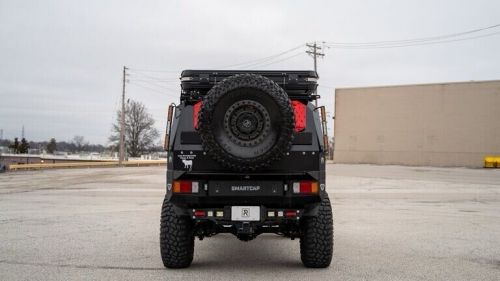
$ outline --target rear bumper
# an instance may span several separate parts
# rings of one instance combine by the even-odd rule
[[[260,177],[252,176],[252,178],[233,178],[209,177],[205,178],[195,177],[186,177],[179,181],[192,183],[196,181],[195,188],[187,189],[186,193],[173,192],[177,183],[173,181],[167,185],[167,200],[173,204],[176,215],[189,217],[204,230],[202,236],[207,236],[207,233],[219,233],[223,232],[242,233],[248,230],[251,233],[275,232],[292,233],[303,217],[316,216],[322,198],[327,195],[325,189],[324,181],[319,181],[314,192],[306,193],[299,193],[292,183],[299,181],[313,181],[318,179],[307,177],[297,177],[277,175],[273,176],[267,175]],[[236,221],[232,219],[231,212],[233,206],[248,206],[260,208],[260,219],[254,220]],[[295,216],[285,216],[286,211],[295,211]],[[203,216],[196,216],[195,211],[204,212]],[[217,212],[223,214],[218,217]],[[274,216],[270,215],[271,211]]]
[[[232,233],[242,240],[252,239],[261,233],[278,233],[292,238],[301,236],[300,225],[304,218],[317,216],[322,199],[326,194],[324,182],[318,181],[315,190],[302,189],[302,181],[315,181],[310,178],[284,178],[277,177],[258,180],[240,179],[218,179],[208,178],[202,179],[193,177],[186,179],[174,181],[167,185],[167,200],[174,205],[173,209],[177,216],[183,216],[192,219],[195,227],[195,235],[201,238],[221,233]],[[242,212],[244,207],[253,210],[260,210],[258,217],[253,216],[254,211],[250,211],[252,217],[237,217],[238,211]],[[293,184],[300,180],[300,188]]]
[[[218,208],[198,208],[188,209],[177,206],[174,209],[178,215],[188,216],[192,219],[195,226],[195,235],[201,238],[221,233],[231,233],[244,240],[248,240],[262,233],[279,233],[292,238],[300,236],[300,224],[303,219],[307,217],[316,216],[321,203],[311,203],[300,209],[286,208],[271,208],[264,206],[251,206],[253,208],[259,208],[260,215],[247,220],[243,217],[235,218],[232,213],[234,211],[233,206],[226,206]],[[244,208],[249,206],[235,206],[237,207]]]
[[[258,206],[260,209],[260,218],[258,222],[272,221],[273,222],[280,222],[286,219],[291,219],[296,220],[308,216],[315,216],[320,202],[316,202],[303,205],[299,207],[286,207],[282,206],[274,207],[264,205],[252,204],[248,204],[244,205],[240,204],[236,204],[213,206],[196,206],[188,207],[185,205],[179,205],[174,203],[174,210],[178,216],[188,216],[194,219],[201,220],[209,220],[221,224],[232,221],[231,211],[231,207],[236,206]],[[198,211],[202,211],[206,213],[200,217],[194,214]],[[296,216],[287,216],[287,212],[292,211],[296,212]],[[273,215],[270,215],[272,211]]]

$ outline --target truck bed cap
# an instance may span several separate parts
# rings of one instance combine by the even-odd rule
[[[261,75],[272,80],[284,89],[291,98],[313,100],[317,98],[315,92],[317,85],[318,74],[314,71],[310,70],[184,70],[181,74],[182,98],[190,100],[193,98],[193,92],[196,92],[198,96],[203,96],[217,83],[228,77],[238,74],[246,74],[248,73]]]

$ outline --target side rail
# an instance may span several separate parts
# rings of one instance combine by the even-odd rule
[[[169,147],[171,131],[172,121],[173,117],[173,113],[175,109],[175,104],[171,104],[168,109],[167,120],[165,132],[164,141],[164,150],[168,152],[170,151]]]
[[[329,143],[328,139],[327,120],[327,116],[325,106],[320,106],[322,107],[318,107],[320,111],[320,115],[322,128],[323,142],[323,150],[327,156],[329,153]]]

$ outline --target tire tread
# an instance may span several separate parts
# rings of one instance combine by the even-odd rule
[[[190,266],[192,262],[194,253],[194,245],[193,224],[189,217],[181,217],[176,215],[175,213],[173,204],[169,202],[165,199],[162,206],[160,230],[160,246],[161,256],[164,266],[168,268],[184,268]]]
[[[300,247],[301,259],[304,265],[304,266],[312,268],[324,268],[330,265],[333,255],[334,235],[332,210],[329,198],[326,195],[323,199],[319,208],[317,216],[305,218],[302,225],[303,234],[300,240]]]

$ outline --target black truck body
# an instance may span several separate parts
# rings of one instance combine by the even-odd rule
[[[312,102],[318,98],[316,91],[318,75],[313,71],[256,71],[184,70],[180,77],[182,89],[179,103],[173,112],[166,145],[168,153],[166,194],[162,214],[162,257],[166,267],[185,267],[191,263],[192,257],[188,254],[183,263],[178,261],[179,251],[171,242],[180,238],[168,232],[168,228],[175,228],[174,219],[182,222],[183,227],[189,229],[187,247],[191,247],[189,239],[209,237],[219,233],[231,233],[245,241],[251,240],[261,233],[274,233],[302,240],[306,240],[307,227],[326,209],[330,208],[330,214],[326,221],[331,221],[331,211],[325,181],[325,156],[326,146],[322,121],[318,110]],[[308,258],[307,254],[316,249],[305,248],[301,259],[307,267],[324,267],[330,265],[331,251],[322,258]],[[333,243],[333,227],[331,237],[328,233],[325,241]]]

